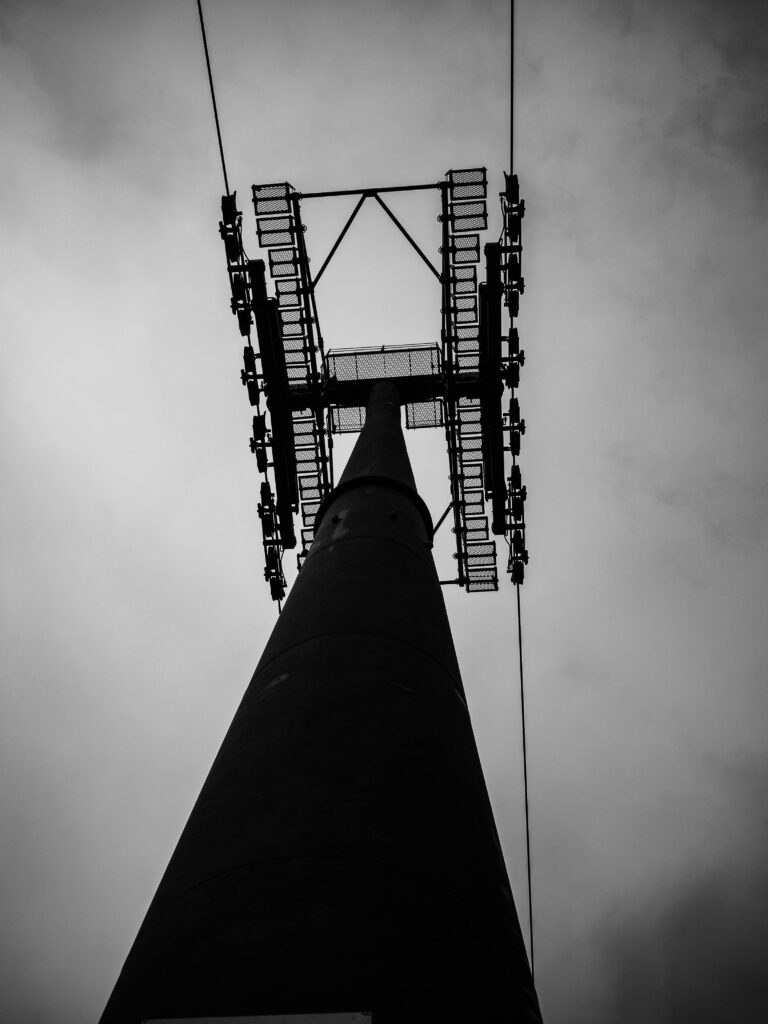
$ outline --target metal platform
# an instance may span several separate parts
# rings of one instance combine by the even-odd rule
[[[379,380],[389,379],[397,385],[405,411],[406,427],[412,429],[443,426],[443,406],[441,400],[441,354],[438,345],[421,345],[329,350],[324,368],[325,391],[330,397],[331,428],[334,433],[356,432],[362,429],[365,422],[365,405],[371,385]],[[352,382],[365,384],[363,388],[349,388]],[[427,396],[408,401],[409,396]]]

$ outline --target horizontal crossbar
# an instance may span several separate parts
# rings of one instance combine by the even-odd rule
[[[371,390],[377,379],[341,380],[326,381],[318,387],[294,384],[288,389],[291,410],[337,407],[345,408],[366,406]],[[382,378],[389,380],[397,386],[402,405],[444,398],[446,394],[446,380],[441,374],[413,376],[397,376]],[[483,391],[480,375],[476,372],[453,375],[451,391],[455,397],[478,398]]]
[[[368,196],[373,197],[379,193],[402,192],[424,190],[438,190],[446,186],[444,182],[401,186],[393,186],[370,188],[363,188],[297,193],[300,199],[319,198],[350,195]]]

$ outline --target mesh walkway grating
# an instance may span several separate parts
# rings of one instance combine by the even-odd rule
[[[328,352],[325,365],[325,379],[343,382],[403,378],[427,378],[439,376],[441,369],[440,349],[435,345],[389,346],[380,349],[364,348],[333,350]],[[405,422],[408,429],[431,428],[443,425],[443,403],[439,398],[405,403]],[[331,406],[331,428],[333,433],[347,433],[361,430],[365,422],[365,406],[343,407]]]

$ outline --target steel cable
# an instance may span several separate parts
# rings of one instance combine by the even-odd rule
[[[197,4],[209,82],[219,149],[225,186],[227,197],[230,193],[221,133],[216,101],[210,60],[206,34],[201,0],[197,0]]]

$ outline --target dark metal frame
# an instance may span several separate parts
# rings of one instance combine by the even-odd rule
[[[269,299],[262,284],[266,269],[262,260],[248,260],[242,248],[242,218],[233,195],[223,198],[220,230],[226,245],[233,309],[246,342],[242,379],[256,412],[251,446],[263,477],[259,510],[263,530],[267,579],[275,600],[284,597],[283,551],[296,544],[292,515],[302,514],[299,569],[313,539],[316,510],[333,488],[333,433],[362,426],[367,395],[376,379],[363,369],[340,381],[333,373],[333,353],[325,353],[316,302],[316,288],[367,198],[374,199],[442,285],[442,318],[438,368],[427,374],[393,376],[406,409],[406,426],[445,426],[451,499],[435,530],[452,514],[458,576],[442,584],[458,584],[470,591],[498,589],[495,542],[490,537],[485,501],[491,501],[491,532],[507,536],[510,552],[508,568],[516,582],[521,582],[525,562],[523,502],[525,497],[516,460],[524,427],[514,391],[524,359],[513,323],[524,284],[520,271],[520,223],[525,209],[517,194],[517,179],[509,175],[502,198],[503,228],[501,242],[485,245],[486,282],[477,285],[481,232],[487,227],[487,180],[485,168],[449,171],[444,181],[426,184],[300,193],[286,182],[252,187],[259,241],[265,250],[278,297]],[[441,202],[441,270],[437,269],[379,194],[438,189]],[[302,200],[346,196],[359,198],[313,279],[310,272],[301,213]],[[510,328],[504,349],[501,333],[501,297],[510,314]],[[391,355],[414,353],[430,346],[386,347]],[[502,416],[501,401],[505,385],[513,390],[508,412]],[[513,452],[509,479],[504,480],[504,450]],[[259,350],[253,348],[250,329],[255,319]],[[362,362],[375,350],[360,349]]]
[[[346,190],[322,193],[296,194],[300,199],[315,198],[322,198],[343,195],[356,195],[360,197],[358,202],[331,248],[313,282],[313,289],[317,284],[363,205],[367,198],[374,198],[439,281],[443,281],[441,275],[396,216],[380,197],[380,192],[399,192],[425,189],[442,188],[442,183],[435,185],[420,185],[358,190]]]

